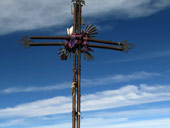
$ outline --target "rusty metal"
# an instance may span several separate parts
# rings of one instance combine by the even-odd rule
[[[77,7],[78,5],[78,34],[82,33],[81,32],[81,18],[82,20],[81,15],[82,8],[81,1],[79,0],[78,3]]]
[[[30,39],[53,39],[51,40],[55,39],[68,40],[71,38],[68,36],[50,36],[52,37],[48,36],[31,36]]]
[[[74,4],[73,26],[73,34],[68,34],[68,36],[31,36],[30,38],[26,36],[18,42],[24,46],[24,47],[45,46],[62,46],[61,50],[57,53],[62,56],[60,56],[62,60],[66,60],[68,56],[67,56],[69,52],[69,55],[73,54],[73,68],[72,89],[72,128],[80,128],[80,124],[81,100],[81,53],[85,54],[86,56],[87,62],[89,59],[93,59],[93,56],[88,52],[93,51],[91,48],[96,48],[113,50],[122,51],[128,52],[134,45],[127,42],[128,41],[120,42],[108,41],[104,40],[92,39],[97,32],[97,29],[92,24],[87,26],[86,27],[84,31],[81,30],[81,26],[82,14],[81,16],[82,10],[82,6],[86,4],[84,0],[72,0],[73,6]],[[49,42],[33,43],[32,39],[37,39],[42,40],[40,39],[55,40],[63,40],[66,42]],[[90,42],[97,43],[101,43],[106,45],[90,44]],[[115,45],[117,46],[112,46]]]
[[[86,40],[90,42],[93,42],[107,44],[114,45],[123,46],[124,44],[120,42],[116,42],[110,41],[100,40],[87,38]]]
[[[81,72],[81,45],[79,45],[78,50],[78,75],[77,73],[78,77],[78,81],[77,94],[77,128],[80,128],[80,106],[81,100],[80,102],[81,98],[80,100],[81,96],[80,95],[81,91],[80,93],[81,84],[81,80],[80,82],[81,76],[80,78]],[[78,3],[78,34],[82,33],[81,32],[81,18],[82,20],[81,16],[81,12],[82,8],[81,1],[79,0]]]
[[[76,61],[77,63],[76,57],[77,57],[76,53],[74,53],[73,58],[73,76],[72,91],[72,128],[75,128],[76,114],[76,85],[77,87],[76,75],[77,71],[76,66]]]
[[[90,44],[86,44],[90,47],[97,48],[108,49],[113,50],[124,51],[124,48],[123,47],[119,47],[109,46],[100,45]]]
[[[81,46],[79,46],[78,55],[78,80],[77,95],[77,128],[80,128],[80,111],[81,107],[80,109],[81,97],[81,91],[80,93],[81,85],[81,79],[80,81],[81,77],[80,78],[81,74]]]
[[[76,81],[77,70],[76,66],[77,60],[76,61],[77,55],[75,50],[73,53],[73,83],[75,83],[75,84],[72,89],[72,128],[75,128],[76,124],[76,94],[77,80]],[[77,9],[76,5],[78,4],[74,3],[74,9],[73,24],[73,33],[76,33],[77,27],[77,22],[76,24],[77,16]]]
[[[31,47],[34,46],[64,46],[66,44],[61,42],[52,43],[46,42],[42,42],[44,43],[31,43],[27,44]]]
[[[74,3],[74,11],[73,24],[73,32],[76,33],[77,27],[77,9],[76,5],[78,4]]]

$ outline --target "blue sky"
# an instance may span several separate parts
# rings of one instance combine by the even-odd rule
[[[82,85],[81,91],[82,95],[81,110],[81,128],[100,128],[104,127],[109,128],[170,128],[170,70],[169,66],[170,62],[170,5],[170,0],[103,0],[86,0],[86,6],[83,7],[83,16],[87,25],[92,23],[98,28],[99,34],[95,37],[99,39],[118,41],[127,40],[136,45],[128,54],[122,52],[98,49],[94,49],[94,60],[89,62],[82,60],[82,77],[81,81]],[[72,59],[65,61],[61,61],[57,54],[59,47],[37,47],[25,49],[16,42],[26,35],[43,35],[47,36],[66,35],[66,28],[72,27],[72,16],[70,12],[70,6],[71,2],[68,0],[28,0],[6,0],[0,2],[0,41],[1,45],[0,50],[0,121],[0,128],[71,128],[71,94],[72,72]]]

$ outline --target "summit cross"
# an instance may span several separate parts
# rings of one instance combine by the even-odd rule
[[[80,81],[81,77],[81,54],[83,54],[83,58],[89,60],[93,59],[93,56],[89,53],[94,50],[90,49],[93,48],[107,49],[121,51],[128,52],[129,50],[130,49],[134,47],[134,45],[127,42],[128,41],[118,42],[110,41],[94,39],[95,35],[98,34],[96,27],[95,27],[91,24],[87,26],[86,26],[84,30],[81,29],[81,27],[84,23],[84,21],[82,18],[82,6],[86,4],[84,0],[72,0],[72,7],[73,21],[73,25],[74,26],[69,29],[67,29],[67,36],[33,36],[29,37],[25,36],[24,38],[20,40],[20,43],[25,47],[46,46],[62,46],[58,52],[59,56],[60,56],[61,60],[66,60],[71,57],[71,54],[73,54],[73,68],[72,89],[72,128],[80,128],[80,115],[81,95]],[[47,42],[35,43],[32,41],[37,39],[40,40],[64,40],[64,42]],[[100,45],[95,43],[106,44],[104,45]]]

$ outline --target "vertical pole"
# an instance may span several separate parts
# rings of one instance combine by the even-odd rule
[[[77,73],[76,64],[77,66],[76,61],[77,63],[76,57],[77,59],[76,48],[73,54],[73,76],[72,91],[72,128],[75,128],[76,124],[75,126],[76,120],[76,85],[77,87],[76,76]],[[73,19],[74,17],[73,24],[73,33],[76,33],[77,25],[76,27],[77,22],[76,24],[77,16],[77,3],[78,2],[74,3],[74,15]]]
[[[81,96],[80,87],[81,80],[80,82],[81,76],[80,77],[81,73],[81,45],[79,45],[78,50],[78,82],[77,97],[77,128],[80,128],[80,105],[81,101],[80,103],[81,98],[80,100]],[[78,34],[82,33],[81,32],[81,7],[82,9],[81,1],[79,0],[78,3]]]
[[[72,128],[75,128],[75,120],[76,106],[76,83],[77,85],[76,80],[76,53],[74,53],[73,58],[73,76],[72,91]]]
[[[77,96],[77,128],[80,128],[80,99],[81,95],[80,92],[81,94],[80,89],[80,80],[81,76],[80,78],[81,73],[80,75],[81,71],[81,54],[79,49],[78,58],[78,83]]]
[[[78,54],[78,82],[77,95],[77,128],[80,128],[80,102],[81,98],[80,100],[81,96],[80,87],[80,84],[81,80],[80,82],[81,75],[80,77],[81,73],[81,53],[79,49]]]

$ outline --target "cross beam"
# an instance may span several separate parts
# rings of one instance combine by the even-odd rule
[[[42,43],[29,43],[30,48],[31,47],[36,46],[63,46],[66,44],[61,42],[52,43],[48,42],[44,42]],[[113,50],[124,51],[124,48],[122,47],[106,46],[104,45],[88,44],[87,45],[87,46],[95,48],[108,49]]]
[[[70,55],[72,52],[73,56],[73,64],[72,93],[72,128],[80,128],[80,106],[81,92],[80,88],[81,72],[81,53],[86,54],[86,59],[88,60],[93,58],[93,56],[88,52],[93,51],[91,48],[96,48],[112,50],[123,51],[128,52],[128,50],[135,46],[134,45],[127,42],[128,41],[118,42],[110,41],[94,39],[93,38],[97,32],[97,28],[92,25],[86,26],[85,30],[81,31],[82,19],[81,15],[82,11],[82,7],[85,3],[84,0],[72,0],[73,6],[73,27],[72,29],[68,29],[68,35],[66,36],[33,36],[29,37],[25,36],[24,38],[20,40],[20,43],[25,46],[23,47],[29,48],[27,47],[44,46],[62,46],[62,47],[58,53],[60,56],[62,60],[66,60]],[[33,40],[64,40],[64,42],[48,42],[34,43]],[[100,44],[106,44],[104,45],[98,45]],[[98,44],[95,43],[100,43]]]

